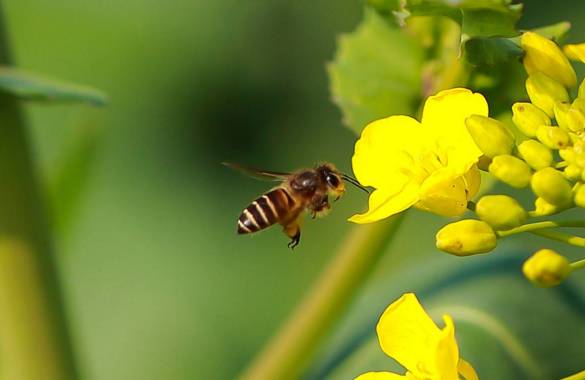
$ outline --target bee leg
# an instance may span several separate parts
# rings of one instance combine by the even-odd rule
[[[299,227],[298,223],[294,222],[284,227],[284,231],[291,239],[291,240],[288,244],[289,248],[293,249],[299,244],[301,235],[300,227]]]

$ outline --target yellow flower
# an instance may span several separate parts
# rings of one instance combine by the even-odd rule
[[[556,43],[533,32],[525,32],[521,38],[521,44],[525,52],[523,63],[528,74],[531,75],[537,72],[542,72],[551,78],[567,87],[572,87],[576,85],[576,73],[566,57]]]
[[[459,353],[455,335],[454,325],[451,317],[447,315],[443,316],[445,327],[440,330],[423,309],[415,295],[411,293],[407,293],[389,306],[382,315],[377,326],[378,338],[383,351],[407,369],[406,375],[387,372],[370,372],[357,377],[356,380],[394,380],[398,379],[419,380],[458,380],[460,374],[467,380],[478,380],[478,376],[472,366],[467,362],[459,357]]]
[[[428,98],[425,104],[421,123],[409,116],[393,116],[373,122],[366,126],[356,144],[352,162],[354,173],[361,184],[376,188],[369,199],[369,209],[367,213],[351,216],[350,221],[357,223],[370,223],[390,216],[413,206],[445,216],[458,216],[465,212],[467,203],[478,191],[480,182],[479,171],[475,165],[482,153],[473,140],[466,127],[465,120],[472,115],[488,116],[488,104],[482,95],[463,88],[456,88],[443,91]]]

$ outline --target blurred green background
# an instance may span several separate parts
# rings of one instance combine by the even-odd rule
[[[247,203],[272,185],[244,177],[219,165],[224,160],[277,170],[291,170],[325,160],[348,172],[355,136],[341,125],[340,113],[330,100],[325,64],[333,58],[337,34],[352,31],[362,17],[362,2],[294,1],[128,0],[124,1],[34,0],[8,0],[4,5],[15,59],[18,66],[98,88],[109,94],[111,104],[102,109],[65,105],[28,104],[27,115],[40,172],[50,196],[61,271],[75,346],[86,379],[233,379],[290,312],[339,245],[349,228],[346,218],[365,206],[365,195],[351,189],[326,220],[307,221],[301,245],[292,253],[286,248],[287,240],[277,227],[252,237],[235,235],[236,218]],[[437,304],[473,299],[497,313],[507,309],[516,320],[537,319],[517,329],[520,337],[551,329],[553,337],[536,336],[535,358],[547,357],[572,335],[585,338],[584,311],[574,298],[531,287],[517,271],[497,270],[510,267],[489,256],[469,262],[438,253],[434,247],[434,232],[445,220],[414,211],[409,215],[398,240],[393,244],[370,282],[321,354],[325,364],[360,331],[370,332],[382,308],[404,291],[421,291]],[[522,24],[528,27],[565,20],[573,22],[571,41],[585,41],[585,9],[580,1],[539,1],[528,1]],[[493,277],[482,276],[449,295],[432,285],[451,272],[482,264]],[[464,336],[462,347],[481,359],[492,341],[469,334]],[[558,313],[511,307],[534,297],[546,299]],[[368,358],[331,378],[345,378],[382,365]],[[521,251],[518,257],[524,258],[542,242],[516,240],[506,249]],[[576,370],[578,357],[570,355],[550,371],[556,375]],[[506,367],[506,357],[497,347],[490,351]],[[564,333],[558,335],[549,323],[564,322]],[[491,369],[486,358],[477,366],[486,373]],[[572,286],[585,291],[585,281],[572,281]],[[316,365],[311,372],[318,377],[323,367]]]

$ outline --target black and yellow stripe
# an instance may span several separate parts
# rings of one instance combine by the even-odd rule
[[[238,234],[246,234],[256,232],[287,219],[291,211],[297,204],[285,188],[278,188],[261,196],[255,200],[247,207],[243,211],[238,220]]]

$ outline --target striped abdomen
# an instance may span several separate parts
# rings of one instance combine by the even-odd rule
[[[285,188],[278,188],[261,196],[254,201],[243,211],[238,220],[238,233],[241,234],[253,233],[268,227],[276,223],[279,223],[289,218],[292,210],[296,207],[296,203]]]

